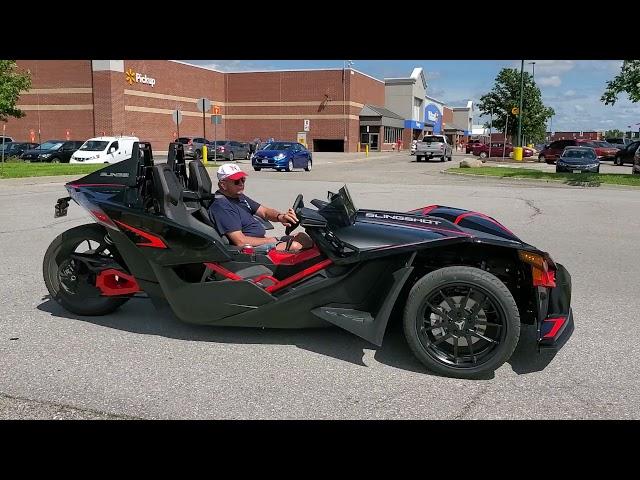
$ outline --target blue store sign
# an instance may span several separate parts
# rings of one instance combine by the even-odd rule
[[[440,134],[442,131],[442,114],[437,105],[432,103],[428,105],[425,109],[425,121],[433,125],[433,134]]]

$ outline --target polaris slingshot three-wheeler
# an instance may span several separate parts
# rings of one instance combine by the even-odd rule
[[[380,347],[392,311],[402,316],[404,332],[410,349],[427,368],[442,375],[470,379],[494,371],[510,358],[519,340],[521,324],[536,325],[538,348],[560,348],[573,332],[570,274],[546,253],[518,239],[512,232],[488,215],[452,207],[432,205],[405,212],[357,209],[346,186],[335,193],[329,192],[327,201],[313,199],[309,208],[299,194],[292,206],[300,222],[287,228],[287,234],[300,225],[314,241],[314,247],[296,252],[274,250],[262,254],[249,247],[232,246],[217,230],[206,210],[213,200],[211,178],[199,160],[185,164],[182,144],[171,143],[167,163],[154,164],[150,144],[136,142],[131,158],[106,167],[65,185],[70,196],[57,200],[55,216],[65,216],[71,199],[86,209],[96,222],[72,228],[55,238],[44,255],[43,276],[51,297],[68,310],[79,315],[103,315],[112,312],[136,295],[149,297],[156,306],[168,304],[179,320],[191,323],[221,326],[279,328],[298,328],[336,325]]]

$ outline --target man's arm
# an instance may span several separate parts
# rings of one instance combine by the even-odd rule
[[[282,213],[275,209],[260,205],[255,213],[262,218],[269,221],[276,221],[281,223],[285,226],[289,226],[295,224],[298,220],[293,210],[291,209],[284,213]]]
[[[265,244],[274,243],[278,241],[278,239],[274,237],[253,237],[245,235],[242,231],[234,231],[232,232],[227,232],[226,235],[230,242],[235,246],[243,246],[248,245],[253,246],[257,246]]]

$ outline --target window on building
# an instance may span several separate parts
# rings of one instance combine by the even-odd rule
[[[384,127],[384,143],[396,143],[402,136],[402,129],[395,127]]]

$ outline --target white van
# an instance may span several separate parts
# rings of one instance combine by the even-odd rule
[[[72,156],[69,163],[83,163],[87,164],[104,163],[115,163],[130,158],[134,142],[139,142],[139,137],[116,137],[105,136],[88,139]]]

